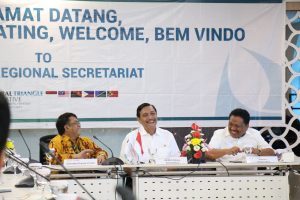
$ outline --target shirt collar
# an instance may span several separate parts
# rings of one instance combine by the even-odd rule
[[[227,136],[231,136],[229,130],[227,126],[225,129],[225,134],[226,138]],[[246,133],[242,136],[238,138],[234,138],[237,139],[244,137],[247,133],[247,131],[246,129]]]
[[[226,127],[225,130],[225,136],[230,136],[230,133],[228,127]]]
[[[145,130],[143,126],[140,126],[138,130],[139,131],[141,135],[151,135],[149,134],[148,134],[146,130]],[[156,135],[160,135],[161,134],[158,130],[158,128],[156,125],[156,131],[153,135],[153,136]]]
[[[61,135],[63,141],[72,141],[70,137],[68,135],[62,134],[64,135]],[[81,139],[80,136],[76,139],[76,144],[77,142],[78,141]]]

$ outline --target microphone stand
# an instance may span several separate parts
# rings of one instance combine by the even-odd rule
[[[55,159],[55,160],[64,170],[81,188],[85,191],[92,200],[96,200],[95,199],[90,193],[78,180],[60,161],[49,149],[46,143],[44,142],[40,142],[41,147],[45,150],[44,151],[48,153],[51,157]]]
[[[109,158],[103,162],[102,161],[102,165],[123,165],[124,163],[120,158],[114,157],[113,151],[108,146],[95,136],[92,137],[95,139],[107,148],[111,153],[112,157]]]
[[[27,149],[29,153],[29,163],[39,163],[39,162],[31,158],[31,152],[29,147],[20,129],[18,131],[24,142]]]

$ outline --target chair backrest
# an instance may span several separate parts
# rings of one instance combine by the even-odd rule
[[[44,151],[40,144],[39,145],[39,151],[40,163],[45,164],[47,164],[46,156]],[[47,144],[49,144],[52,138],[53,138],[57,135],[47,135],[40,138],[40,143],[43,142]]]

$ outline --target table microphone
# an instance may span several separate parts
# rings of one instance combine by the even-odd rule
[[[45,179],[45,180],[50,181],[49,178],[46,177],[31,168],[23,161],[17,157],[13,155],[13,153],[9,151],[8,152],[6,148],[5,152],[6,156],[13,160],[19,164],[23,166],[27,169],[33,172],[39,176],[40,176]],[[25,178],[15,185],[15,187],[34,187],[34,180],[32,176],[28,176],[30,177]]]
[[[123,165],[124,163],[120,158],[114,157],[114,155],[112,149],[108,147],[108,146],[95,136],[92,137],[95,139],[107,148],[111,153],[112,157],[107,159],[101,163],[103,164],[101,165]]]
[[[18,131],[20,135],[21,136],[23,141],[24,141],[26,147],[29,153],[29,163],[39,163],[39,162],[31,158],[31,152],[29,147],[20,129]]]
[[[40,145],[46,153],[47,153],[53,158],[54,158],[57,163],[63,168],[65,172],[67,172],[70,177],[83,189],[92,200],[96,200],[95,199],[90,193],[78,180],[60,161],[50,150],[48,146],[48,144],[45,144],[47,143],[41,141],[40,144]]]
[[[7,167],[3,172],[3,174],[14,174],[14,170],[13,166],[9,166],[11,167]],[[5,147],[5,153],[8,154],[9,154],[15,157],[16,158],[18,157],[14,156],[16,154],[10,149]],[[17,166],[16,171],[17,174],[21,173],[21,171]]]

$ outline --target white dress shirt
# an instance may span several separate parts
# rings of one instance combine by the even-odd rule
[[[252,128],[248,128],[245,135],[239,138],[233,138],[230,134],[228,128],[228,127],[225,128],[216,130],[213,135],[209,144],[209,148],[216,149],[221,149],[230,148],[236,146],[240,148],[241,150],[246,147],[259,148],[272,148],[264,139],[261,135],[260,132]],[[245,157],[244,153],[239,153],[235,156],[231,155],[226,155],[219,159],[218,160],[222,161],[235,160],[244,159],[241,157]]]
[[[180,157],[180,152],[174,137],[172,133],[166,130],[162,129],[157,126],[156,131],[153,135],[148,134],[142,126],[137,129],[131,132],[127,135],[123,141],[120,154],[120,158],[126,163],[136,164],[140,162],[149,163],[149,160],[156,159],[158,158],[163,159],[169,157]],[[143,154],[140,145],[136,139],[139,132],[141,136],[142,145],[143,149]]]

